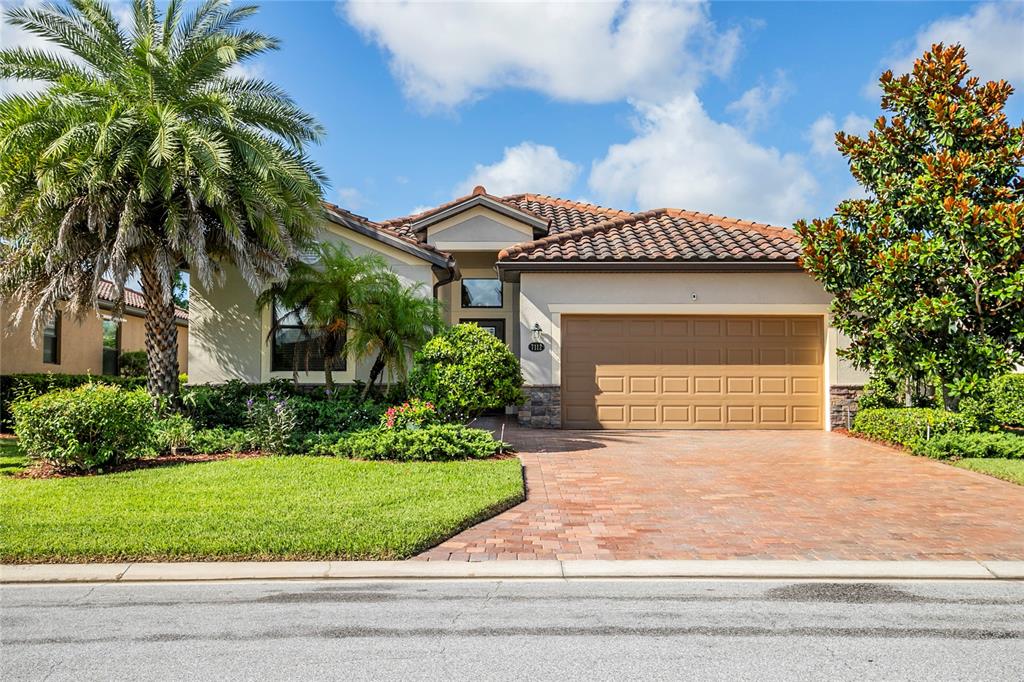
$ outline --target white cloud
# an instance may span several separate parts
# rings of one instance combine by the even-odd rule
[[[969,14],[941,19],[933,22],[918,32],[914,39],[904,44],[898,52],[885,62],[884,68],[889,68],[897,75],[910,72],[915,61],[935,43],[942,42],[949,44],[957,42],[963,45],[967,52],[967,61],[973,73],[984,81],[1004,79],[1014,81],[1024,80],[1024,2],[998,2],[978,6]],[[878,97],[877,78],[866,87],[866,94],[872,97]]]
[[[711,21],[706,4],[674,0],[670,2],[518,3],[353,2],[337,5],[341,15],[390,54],[392,71],[409,97],[428,107],[449,109],[500,87],[530,88],[564,101],[603,102],[638,96],[648,101],[695,88],[707,73],[721,75],[728,72],[740,44],[737,30],[719,32]]]
[[[7,49],[21,48],[32,50],[39,50],[69,58],[76,63],[83,63],[64,48],[50,41],[11,24],[6,15],[6,10],[15,7],[41,8],[44,4],[42,0],[17,0],[13,2],[0,0],[0,48]],[[46,85],[42,81],[11,79],[0,79],[0,96],[8,94],[24,94],[40,90]],[[132,11],[128,3],[119,1],[109,2],[114,16],[126,34],[130,33],[130,28],[133,24]]]
[[[456,194],[467,194],[477,185],[483,185],[489,193],[499,195],[528,192],[556,195],[569,191],[580,170],[578,165],[562,158],[554,147],[526,141],[514,147],[505,148],[503,157],[500,161],[489,165],[477,164],[471,174],[456,187]]]
[[[34,50],[44,50],[56,53],[65,51],[46,40],[11,24],[6,15],[6,10],[14,5],[7,2],[0,2],[0,48],[7,49],[20,48]],[[41,89],[44,85],[41,81],[34,81],[14,79],[0,79],[0,96],[10,94],[24,94]],[[39,7],[42,3],[38,0],[27,2],[17,3],[18,6],[24,6]]]
[[[810,127],[807,135],[811,144],[811,151],[816,155],[821,157],[838,156],[838,151],[835,145],[835,133],[839,130],[852,134],[863,136],[871,129],[873,123],[870,119],[851,113],[845,117],[841,127],[837,128],[836,119],[828,112],[815,120]]]
[[[745,127],[750,131],[766,123],[771,117],[775,110],[790,93],[792,88],[784,72],[778,71],[775,76],[774,82],[770,83],[763,81],[748,90],[738,99],[730,103],[725,109],[729,112],[735,114],[742,118]]]
[[[589,180],[590,187],[604,202],[613,205],[631,202],[643,209],[670,206],[786,225],[809,214],[817,183],[805,167],[802,157],[758,145],[737,128],[710,119],[696,96],[691,94],[678,97],[662,105],[635,102],[640,118],[636,137],[627,143],[610,146],[606,157],[594,163]]]
[[[363,206],[365,202],[365,198],[361,192],[356,187],[340,187],[337,191],[341,207],[354,211],[357,210]]]

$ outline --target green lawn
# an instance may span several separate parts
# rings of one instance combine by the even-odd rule
[[[520,464],[517,459],[431,463],[365,462],[326,457],[291,456],[200,463],[90,477],[36,480],[0,477],[0,562],[46,562],[139,560],[401,559],[415,554],[525,498]],[[1,452],[4,463],[15,457],[8,448]]]
[[[985,458],[969,458],[954,462],[955,466],[983,473],[1024,486],[1024,460],[1020,459]]]
[[[23,469],[27,462],[25,457],[17,446],[16,440],[7,438],[0,438],[0,476],[9,476]]]

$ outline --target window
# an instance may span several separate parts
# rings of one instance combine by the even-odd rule
[[[324,371],[324,356],[320,344],[305,328],[305,311],[290,311],[275,303],[273,310],[275,329],[271,342],[271,371]],[[339,361],[335,363],[334,370],[346,371],[346,360],[343,356]]]
[[[121,327],[120,322],[110,319],[104,319],[102,323],[103,332],[102,349],[102,375],[117,376],[119,373],[120,337]]]
[[[463,279],[461,284],[462,308],[501,308],[503,300],[502,293],[502,282],[497,279]]]
[[[43,334],[43,363],[60,365],[61,312],[55,312],[50,322],[44,327]]]
[[[470,323],[475,324],[487,331],[503,342],[505,341],[505,321],[501,319],[474,319],[460,318],[460,323]]]

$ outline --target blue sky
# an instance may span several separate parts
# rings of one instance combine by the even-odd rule
[[[331,178],[326,198],[372,218],[392,217],[448,200],[480,181],[497,194],[531,190],[631,209],[673,206],[783,224],[827,213],[837,200],[857,192],[841,158],[829,146],[836,128],[862,132],[880,110],[872,83],[884,66],[905,69],[932,40],[962,40],[979,75],[1024,85],[1024,6],[1020,3],[820,3],[798,2],[513,4],[275,2],[264,3],[254,25],[282,39],[282,49],[247,67],[255,74],[280,83],[327,127],[326,141],[310,151]],[[1022,95],[1015,95],[1009,108],[1012,120],[1023,116]]]

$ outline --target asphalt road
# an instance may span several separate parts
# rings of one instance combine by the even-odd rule
[[[422,582],[296,582],[8,586],[0,589],[0,680],[439,679],[635,679],[1024,680],[1024,583],[996,582],[867,583],[682,581],[476,581]]]

